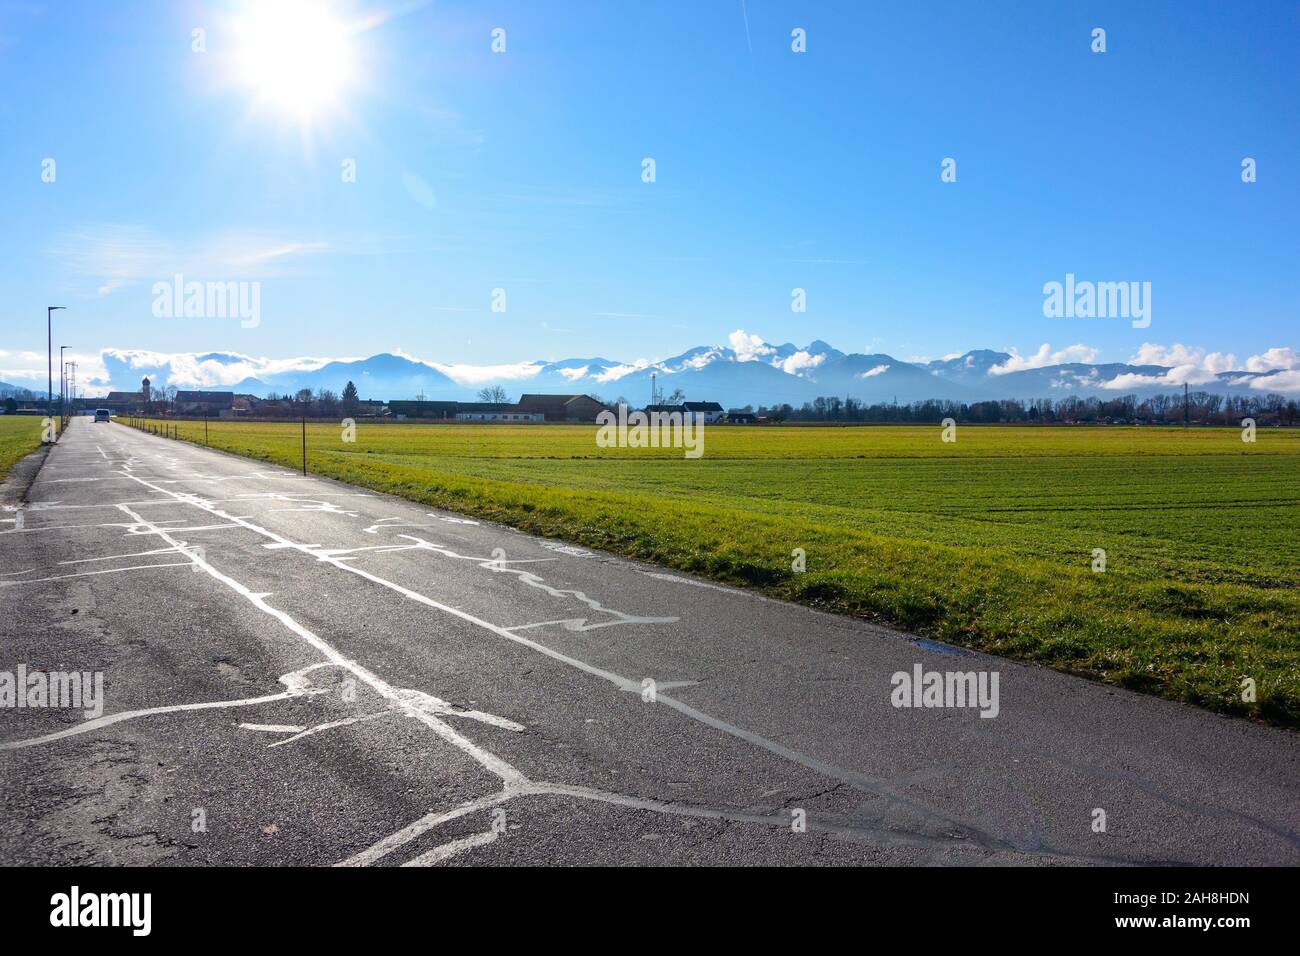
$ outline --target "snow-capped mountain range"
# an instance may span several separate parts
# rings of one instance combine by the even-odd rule
[[[385,352],[359,359],[260,359],[229,352],[166,353],[106,348],[101,354],[105,380],[114,388],[134,390],[145,374],[156,384],[186,389],[219,389],[256,394],[290,393],[302,388],[342,390],[347,381],[355,382],[362,398],[471,400],[484,385],[501,385],[513,399],[523,392],[594,394],[610,402],[621,397],[636,405],[650,401],[652,374],[664,396],[680,390],[688,400],[717,401],[727,407],[804,403],[818,396],[851,396],[869,403],[943,398],[962,401],[1146,394],[1183,388],[1250,395],[1300,393],[1300,354],[1291,348],[1274,348],[1239,363],[1235,357],[1181,346],[1144,345],[1128,362],[1097,362],[1095,350],[1079,344],[1054,352],[1046,344],[1032,355],[982,349],[928,361],[906,361],[887,354],[845,353],[818,339],[804,346],[771,344],[738,330],[726,345],[700,346],[663,360],[626,362],[596,357],[487,366],[456,365]]]

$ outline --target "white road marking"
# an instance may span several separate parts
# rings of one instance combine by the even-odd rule
[[[432,812],[377,842],[370,847],[334,865],[337,866],[369,866],[435,827],[473,812],[489,809],[512,799],[522,791],[517,787],[507,786],[500,792],[468,801],[449,810]]]
[[[520,583],[539,589],[556,598],[572,598],[586,605],[593,611],[613,616],[617,620],[588,626],[584,619],[563,622],[569,630],[588,630],[613,624],[662,624],[675,623],[680,619],[676,617],[655,617],[631,615],[605,606],[600,602],[575,589],[559,589],[546,584],[543,578],[526,570],[514,568],[512,564],[536,562],[527,560],[516,561],[468,556],[434,544],[414,535],[402,534],[397,537],[415,541],[421,547],[455,559],[478,562],[479,566],[495,573],[516,574]]]
[[[169,547],[145,551],[101,556],[88,558],[63,560],[56,562],[60,565],[69,565],[102,561],[109,561],[122,559],[171,553],[184,553],[183,549]]]
[[[0,750],[15,750],[48,743],[83,734],[125,721],[158,714],[238,707],[254,706],[298,697],[311,692],[291,689],[282,693],[229,701],[208,702],[172,705],[126,711],[93,719],[61,731],[39,737],[16,741],[0,743]]]
[[[401,867],[421,867],[430,866],[456,856],[468,850],[494,842],[498,835],[494,829],[488,831],[451,841],[403,863]]]
[[[43,578],[20,581],[0,581],[0,587],[14,586],[65,580],[73,578],[122,573],[141,570],[176,567],[189,567],[187,563],[161,563],[93,571],[79,572],[63,575],[56,575]]]
[[[448,523],[475,526],[479,525],[479,521],[458,517],[433,513],[428,513],[429,516]]]
[[[595,555],[594,552],[581,548],[550,541],[542,540],[538,542],[543,548],[575,557],[591,557]]]
[[[286,725],[242,723],[238,725],[241,729],[272,733],[299,733],[308,729],[306,727],[298,725]]]
[[[652,578],[707,589],[719,591],[730,595],[750,597],[763,597],[743,590],[691,579],[669,574],[647,571],[638,572]]]
[[[360,722],[388,715],[392,710],[386,710],[375,713],[351,717],[319,724],[309,728],[302,728],[293,736],[278,741],[269,745],[269,749],[285,745],[306,737],[339,727],[351,725]]]

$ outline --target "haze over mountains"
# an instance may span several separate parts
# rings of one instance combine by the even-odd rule
[[[701,346],[657,362],[623,362],[598,356],[497,366],[451,365],[387,352],[357,359],[258,359],[235,353],[162,353],[110,348],[100,353],[112,389],[134,390],[145,374],[157,385],[173,385],[182,389],[219,389],[256,394],[291,393],[302,388],[342,390],[347,381],[355,381],[362,398],[471,400],[484,385],[501,385],[513,399],[523,392],[594,394],[609,402],[621,397],[637,405],[650,401],[652,372],[665,396],[679,389],[690,400],[715,400],[727,407],[804,403],[818,396],[851,396],[869,403],[934,399],[966,401],[1147,394],[1183,388],[1248,395],[1300,393],[1300,352],[1280,347],[1238,363],[1235,357],[1177,346],[1144,345],[1128,363],[1096,363],[1094,350],[1079,344],[1053,353],[1048,345],[1031,355],[981,349],[926,362],[905,361],[886,354],[845,353],[818,339],[804,346],[771,344],[738,330],[725,345]]]

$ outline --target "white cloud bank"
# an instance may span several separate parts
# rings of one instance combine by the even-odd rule
[[[1014,348],[1009,349],[1010,358],[1002,364],[990,367],[987,374],[995,376],[1068,363],[1090,364],[1096,361],[1100,350],[1081,344],[1076,344],[1054,352],[1049,344],[1043,343],[1033,355],[1023,356]]]
[[[814,354],[802,349],[784,357],[780,356],[777,349],[764,341],[760,336],[737,329],[729,335],[729,345],[735,354],[737,362],[763,361],[791,375],[807,377],[803,374],[823,364],[826,356],[822,354]]]
[[[729,345],[736,355],[736,360],[741,362],[761,360],[775,353],[776,349],[764,342],[762,338],[755,334],[750,334],[738,329],[729,335]]]
[[[1207,352],[1203,349],[1178,343],[1167,345],[1143,343],[1135,354],[1128,359],[1128,365],[1154,365],[1167,367],[1167,371],[1159,374],[1123,373],[1110,380],[1096,383],[1097,387],[1113,391],[1152,386],[1193,386],[1207,384],[1217,381],[1220,374],[1240,367],[1232,353]]]

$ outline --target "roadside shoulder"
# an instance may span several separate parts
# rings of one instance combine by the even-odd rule
[[[16,462],[8,474],[0,483],[0,506],[13,507],[25,503],[29,492],[53,445],[43,444],[35,451]]]

